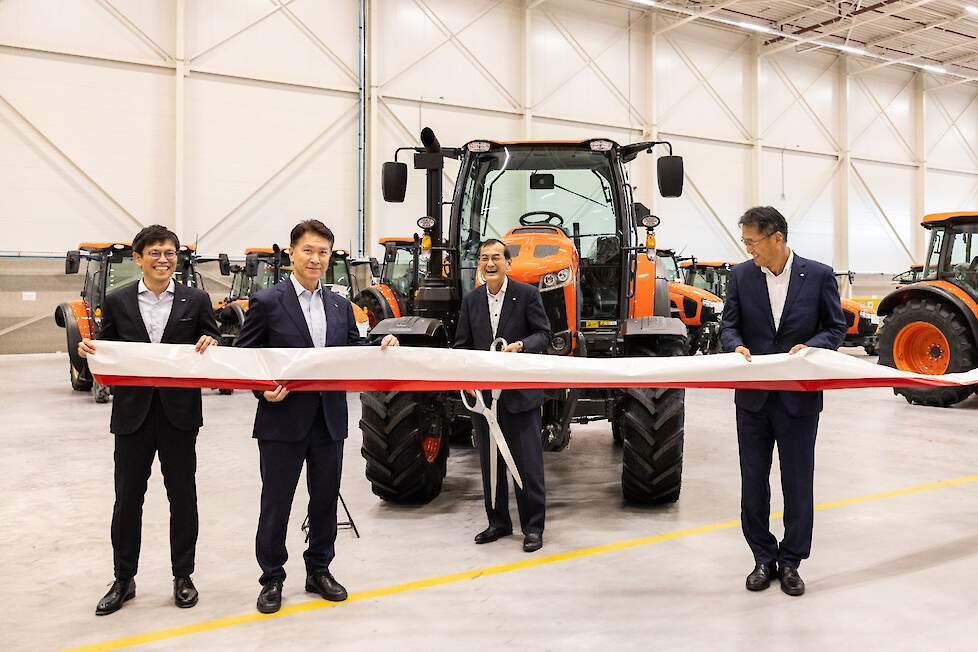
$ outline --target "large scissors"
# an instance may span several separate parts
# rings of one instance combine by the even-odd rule
[[[517,486],[522,489],[523,484],[514,459],[499,425],[497,411],[501,389],[491,389],[492,406],[487,408],[481,391],[476,390],[474,404],[469,406],[468,398],[465,390],[460,390],[463,405],[471,412],[482,415],[488,423],[489,439],[488,443],[490,462],[490,502],[495,503],[496,486],[498,473],[497,466],[497,450],[502,456]],[[490,346],[490,351],[499,351],[508,344],[503,338],[496,338]]]

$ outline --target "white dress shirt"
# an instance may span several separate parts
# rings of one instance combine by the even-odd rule
[[[322,285],[317,282],[317,289],[313,293],[303,287],[293,273],[290,278],[298,298],[314,347],[319,348],[325,347],[326,341],[327,324],[322,294],[323,290]]]
[[[793,253],[789,248],[789,256],[781,274],[776,275],[769,269],[763,266],[761,269],[765,276],[775,329],[776,333],[779,328],[785,305],[790,281],[793,262]]]
[[[143,279],[139,280],[137,288],[137,297],[140,314],[147,332],[152,343],[160,343],[172,309],[175,284],[172,277],[166,288],[159,297],[146,286]]]
[[[504,303],[505,296],[508,285],[508,277],[504,276],[504,280],[500,289],[495,295],[490,292],[488,286],[486,287],[487,291],[488,305],[493,338],[497,338],[497,332],[501,313]]]

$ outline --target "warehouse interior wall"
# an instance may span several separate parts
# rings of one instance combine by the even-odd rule
[[[143,224],[166,223],[203,252],[241,256],[245,247],[286,242],[290,225],[303,218],[320,217],[336,231],[337,246],[362,255],[379,255],[378,237],[413,233],[425,210],[423,174],[412,171],[404,204],[384,204],[379,188],[380,168],[397,147],[417,145],[421,127],[432,126],[446,147],[479,138],[503,140],[608,137],[620,142],[667,139],[685,160],[685,194],[676,200],[657,197],[652,156],[642,156],[631,167],[637,197],[662,218],[658,243],[703,258],[744,259],[735,220],[751,204],[772,204],[789,219],[791,244],[803,255],[859,272],[892,276],[920,259],[926,242],[918,221],[923,213],[972,209],[978,192],[978,87],[829,50],[766,45],[765,36],[692,21],[622,0],[99,0],[66,3],[53,0],[4,0],[0,5],[0,215],[1,255],[61,255],[84,240],[128,240]],[[0,285],[1,318],[51,312],[37,301],[6,310],[25,296],[25,279]],[[457,169],[446,167],[446,199]]]

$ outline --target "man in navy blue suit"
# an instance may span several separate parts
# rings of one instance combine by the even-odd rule
[[[787,595],[800,596],[806,588],[798,572],[799,563],[810,555],[814,513],[813,482],[817,426],[822,406],[822,392],[736,390],[735,399],[742,486],[742,530],[755,559],[755,568],[746,578],[746,589],[753,591],[767,589],[774,577],[780,577],[781,588]],[[787,244],[788,228],[786,220],[774,207],[751,207],[740,219],[742,242],[753,259],[731,268],[722,320],[721,340],[725,351],[738,351],[749,363],[753,354],[795,353],[808,347],[835,350],[843,343],[846,327],[833,270],[824,264],[795,255]],[[770,506],[770,475],[774,444],[778,448],[784,503],[784,539],[779,543],[769,528]]]
[[[294,391],[279,385],[275,390],[255,393],[259,401],[252,436],[258,440],[262,486],[260,514],[256,540],[256,556],[262,571],[257,609],[264,614],[280,610],[287,557],[286,536],[291,507],[300,473],[305,462],[309,497],[309,545],[305,552],[306,590],[331,601],[345,601],[348,592],[331,574],[328,567],[335,555],[336,513],[342,466],[343,445],[348,429],[346,393],[341,391]],[[333,232],[318,220],[306,220],[292,228],[289,253],[294,268],[289,278],[251,296],[247,316],[235,345],[245,347],[302,348],[362,344],[350,301],[322,287],[319,279],[328,267],[334,241]],[[397,343],[385,340],[383,347]]]
[[[544,353],[550,339],[550,325],[539,291],[536,287],[508,279],[511,256],[504,243],[496,238],[481,242],[477,269],[485,282],[463,298],[454,345],[456,349],[488,350],[497,337],[507,341],[504,353]],[[514,487],[526,552],[533,552],[542,548],[545,516],[545,490],[541,435],[541,408],[545,393],[541,390],[507,390],[501,392],[497,412],[500,427],[516,464],[524,486]],[[489,527],[475,537],[476,544],[485,544],[511,534],[513,529],[508,503],[508,473],[499,453],[495,504],[491,502],[488,432],[488,425],[484,417],[478,416],[473,419],[478,435],[485,501]]]

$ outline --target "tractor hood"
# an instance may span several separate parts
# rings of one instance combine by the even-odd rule
[[[861,312],[875,314],[876,310],[871,305],[869,306],[861,304],[853,300],[846,298],[841,298],[841,305],[844,310],[859,315]]]
[[[538,285],[544,275],[567,269],[572,278],[576,274],[578,263],[578,253],[573,242],[561,229],[549,226],[516,227],[502,236],[512,256],[510,277],[521,282]]]
[[[706,301],[715,302],[721,302],[722,300],[714,294],[706,290],[697,287],[676,282],[669,282],[669,288],[670,294],[677,294],[681,296],[686,297],[698,302]]]

